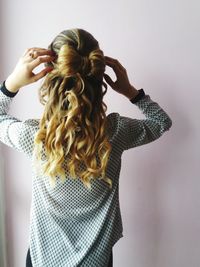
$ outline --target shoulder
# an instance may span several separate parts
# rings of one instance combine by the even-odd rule
[[[22,132],[23,132],[31,136],[32,135],[33,135],[39,130],[39,126],[40,120],[38,119],[26,119],[22,121],[22,129],[21,127]]]
[[[39,127],[40,119],[26,119],[25,121],[24,119],[24,124],[28,126],[37,127],[35,128]]]
[[[120,114],[117,112],[111,112],[113,113],[109,113],[107,116],[108,126],[115,127],[116,127],[120,117]]]
[[[120,114],[117,112],[111,112],[113,113],[109,113],[107,116],[107,129],[110,136],[110,137],[114,137],[117,133],[118,131],[120,118]]]

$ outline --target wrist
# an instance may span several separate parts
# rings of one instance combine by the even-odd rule
[[[1,85],[0,90],[3,94],[9,97],[14,97],[18,92],[19,91],[15,92],[12,92],[7,89],[5,85],[5,80]]]
[[[15,93],[19,91],[20,87],[20,86],[16,84],[14,80],[15,80],[11,75],[9,76],[8,77],[5,82],[5,87],[6,85],[7,90],[13,93]]]
[[[131,103],[135,104],[136,103],[140,100],[144,98],[145,97],[145,93],[143,89],[141,88],[142,89],[138,90],[138,94],[134,97],[131,99],[129,99]]]
[[[139,92],[137,89],[132,86],[131,85],[128,91],[125,95],[129,100],[137,96]]]

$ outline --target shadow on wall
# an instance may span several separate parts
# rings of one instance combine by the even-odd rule
[[[2,267],[6,267],[7,265],[6,260],[6,256],[5,227],[5,200],[4,191],[5,193],[4,187],[5,189],[4,182],[4,173],[3,168],[4,164],[3,157],[2,145],[0,143],[0,266]],[[3,70],[4,62],[5,62],[3,57],[4,43],[4,39],[5,38],[1,38],[0,61],[1,66],[0,77],[0,83],[2,83],[4,78],[4,68]],[[3,35],[4,25],[3,20],[2,1],[0,1],[0,36],[2,37]]]
[[[138,203],[143,203],[143,207],[139,206],[134,212],[134,222],[140,229],[144,229],[144,237],[139,236],[138,238],[141,242],[141,246],[139,249],[140,259],[148,259],[148,267],[159,266],[161,265],[157,265],[159,255],[164,255],[166,251],[161,251],[165,248],[162,245],[163,240],[162,239],[163,228],[167,227],[166,217],[169,214],[165,214],[165,195],[162,194],[168,189],[167,184],[172,182],[171,171],[176,163],[176,159],[179,155],[181,149],[190,137],[192,127],[190,122],[179,107],[179,105],[176,101],[176,99],[170,98],[170,95],[166,94],[166,103],[169,103],[168,108],[166,110],[172,120],[172,126],[169,131],[164,133],[163,137],[161,137],[159,144],[161,151],[155,149],[155,152],[152,156],[152,150],[148,152],[142,153],[141,160],[145,167],[139,170],[140,178],[144,177],[145,181],[142,182],[142,195],[139,189],[137,196],[134,197]],[[146,267],[147,262],[142,262]],[[165,142],[165,136],[169,139]],[[142,231],[138,231],[140,235]],[[163,173],[166,176],[163,178]],[[175,88],[176,84],[172,87]],[[179,171],[177,173],[178,176]]]
[[[5,73],[4,72],[4,68],[3,68],[5,61],[3,55],[4,48],[5,44],[4,42],[4,38],[1,38],[1,41],[0,56],[1,69],[0,74],[0,82],[2,82]],[[3,4],[1,0],[0,2],[0,35],[1,37],[4,36],[4,25],[3,12],[2,8],[3,10]]]
[[[4,163],[2,154],[1,143],[0,146],[0,266],[2,267],[6,267],[6,250],[5,233],[5,207],[4,202],[5,204],[4,197],[4,176],[3,167]]]

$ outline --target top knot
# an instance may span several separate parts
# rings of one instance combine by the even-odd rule
[[[98,80],[102,80],[105,69],[105,61],[103,53],[99,48],[95,49],[87,54],[89,55],[84,55],[84,56],[71,45],[67,43],[67,44],[62,45],[59,51],[58,52],[58,56],[57,60],[54,65],[57,70],[62,77],[71,76],[75,76],[76,74],[80,74],[83,78],[85,77],[92,76]]]
[[[78,73],[83,76],[85,76],[89,74],[91,70],[91,66],[89,58],[86,56],[82,56],[71,46],[67,44],[64,44],[60,49],[58,55],[56,66],[62,76],[72,76]]]

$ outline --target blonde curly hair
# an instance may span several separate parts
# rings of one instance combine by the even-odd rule
[[[87,188],[91,188],[91,179],[103,179],[112,188],[112,180],[105,175],[108,160],[111,150],[107,132],[107,121],[106,114],[107,106],[103,101],[103,97],[107,91],[107,87],[103,80],[103,76],[105,69],[105,61],[103,52],[99,47],[97,40],[89,33],[82,29],[71,29],[62,32],[53,40],[49,47],[57,57],[53,62],[46,64],[52,66],[53,70],[45,76],[44,80],[39,90],[39,98],[41,103],[45,106],[43,114],[39,124],[39,129],[35,135],[34,144],[35,157],[36,161],[42,163],[43,174],[49,176],[51,185],[55,186],[57,174],[63,183],[66,179],[65,169],[69,171],[71,178],[75,179],[79,178]],[[42,151],[44,151],[46,156],[45,160],[42,160]],[[64,161],[67,156],[66,164],[64,169]]]

